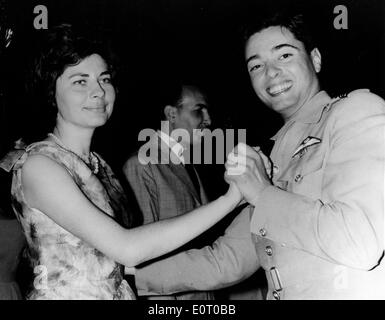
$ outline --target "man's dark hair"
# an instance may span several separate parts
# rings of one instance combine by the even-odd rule
[[[296,12],[291,12],[287,10],[285,11],[270,13],[263,17],[262,19],[254,18],[245,26],[244,31],[244,35],[243,40],[245,45],[248,40],[252,35],[270,27],[278,26],[284,28],[288,30],[293,34],[295,38],[303,43],[306,50],[309,54],[314,48],[318,47],[317,35],[310,22],[306,18],[303,14]]]
[[[186,90],[193,92],[198,92],[202,94],[206,98],[205,92],[199,87],[194,84],[178,82],[171,83],[169,82],[163,86],[159,88],[158,100],[158,104],[160,108],[161,115],[161,119],[165,119],[164,110],[165,106],[169,105],[178,108],[182,106],[183,95]]]

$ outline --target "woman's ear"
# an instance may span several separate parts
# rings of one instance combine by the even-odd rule
[[[170,105],[167,105],[164,109],[164,113],[166,120],[167,120],[171,123],[174,123],[176,119],[177,109],[177,108]]]

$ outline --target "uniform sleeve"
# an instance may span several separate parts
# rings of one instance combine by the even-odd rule
[[[138,160],[137,156],[133,156],[123,165],[123,172],[131,188],[135,195],[138,205],[143,216],[143,224],[154,222],[159,220],[159,209],[158,194],[157,185],[154,179],[151,169],[151,164],[146,165],[142,165]]]
[[[385,137],[385,105],[382,99],[370,93],[359,93],[341,101],[332,112],[328,124],[330,144],[323,173],[321,187],[321,198],[317,200],[301,195],[284,191],[272,185],[264,190],[255,208],[252,224],[253,229],[266,231],[265,236],[283,245],[299,249],[336,263],[359,269],[370,270],[378,264],[384,249],[384,189]]]
[[[174,294],[178,292],[203,290],[213,290],[233,285],[249,277],[259,268],[259,264],[255,248],[250,231],[250,216],[251,212],[249,208],[245,208],[233,221],[226,230],[223,236],[217,239],[212,245],[197,249],[188,250],[150,264],[142,268],[138,268],[135,276],[137,289],[140,296],[147,295]]]

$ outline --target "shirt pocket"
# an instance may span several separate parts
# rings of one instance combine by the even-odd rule
[[[314,147],[309,149],[301,158],[293,159],[292,160],[289,166],[282,176],[277,179],[278,186],[287,191],[306,196],[313,199],[320,199],[322,192],[322,182],[324,170],[325,154],[320,145],[315,145]]]

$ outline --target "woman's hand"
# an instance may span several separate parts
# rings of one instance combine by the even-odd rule
[[[225,174],[224,178],[227,183],[229,184],[229,188],[227,192],[224,196],[228,198],[231,202],[235,203],[237,207],[240,204],[243,199],[243,197],[235,182],[231,181],[227,179],[227,175]]]

